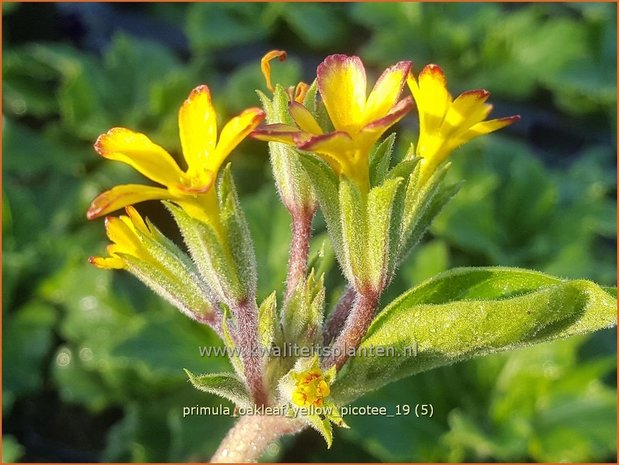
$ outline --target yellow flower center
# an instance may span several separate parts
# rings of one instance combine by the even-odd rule
[[[294,375],[296,383],[296,387],[292,395],[292,402],[296,405],[302,407],[310,407],[308,406],[321,407],[324,405],[324,400],[330,393],[330,388],[322,372],[319,368],[315,368],[308,371]]]

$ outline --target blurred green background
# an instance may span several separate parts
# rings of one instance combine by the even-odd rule
[[[86,222],[85,210],[100,191],[124,182],[144,182],[138,174],[122,164],[102,161],[91,148],[97,135],[116,125],[142,131],[178,156],[177,109],[193,87],[204,82],[210,86],[222,121],[258,101],[253,89],[264,89],[259,58],[272,47],[289,51],[289,61],[274,65],[274,81],[290,84],[313,77],[316,65],[329,53],[360,54],[373,78],[398,59],[413,59],[415,71],[431,61],[443,67],[453,93],[477,87],[490,89],[497,116],[522,114],[522,122],[499,133],[471,143],[454,154],[450,180],[467,179],[462,191],[442,213],[384,297],[383,303],[424,279],[455,265],[517,265],[571,278],[588,278],[605,285],[616,285],[616,4],[397,4],[223,4],[3,4],[3,288],[3,461],[198,461],[208,459],[233,421],[223,417],[182,417],[182,406],[220,405],[221,399],[193,390],[181,369],[204,372],[228,369],[226,360],[200,358],[197,346],[217,343],[211,331],[183,317],[126,273],[97,270],[86,262],[89,255],[103,254],[106,241],[102,221]],[[433,403],[432,419],[349,417],[350,430],[338,430],[330,452],[316,432],[309,431],[271,446],[265,460],[306,461],[616,461],[616,333],[612,330],[455,365],[397,382],[360,400],[358,404],[383,405]],[[282,286],[285,274],[289,220],[274,192],[264,144],[248,140],[232,158],[235,178],[241,191],[259,255],[261,297]],[[157,202],[139,204],[140,211],[178,240],[172,222]],[[399,126],[400,151],[416,138],[416,119],[411,115]],[[332,302],[342,290],[342,280],[331,255],[327,277]],[[317,219],[315,247],[325,239],[324,225]]]

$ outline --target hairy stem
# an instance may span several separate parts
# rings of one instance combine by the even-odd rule
[[[253,415],[241,417],[228,433],[211,459],[211,463],[223,463],[256,462],[264,452],[269,444],[283,436],[300,432],[306,425],[297,419],[280,416],[264,416]]]
[[[352,348],[356,349],[367,330],[372,320],[378,301],[378,293],[372,290],[358,293],[350,313],[340,334],[334,342],[331,352],[331,356],[323,361],[323,367],[328,368],[335,363],[338,370],[342,367],[349,357],[349,352]]]
[[[256,305],[247,301],[239,303],[235,308],[236,324],[235,336],[236,342],[240,349],[240,354],[243,365],[246,381],[253,400],[258,405],[264,405],[268,404],[268,396],[264,384],[262,358],[259,353],[257,311]]]
[[[349,286],[341,296],[335,308],[327,320],[323,333],[323,338],[324,344],[329,344],[337,335],[344,325],[353,305],[356,296],[356,292],[352,286]]]
[[[285,300],[288,301],[292,294],[297,287],[300,281],[304,279],[307,272],[308,259],[311,235],[312,222],[315,211],[315,208],[302,208],[291,211],[292,221],[292,234],[286,284]]]

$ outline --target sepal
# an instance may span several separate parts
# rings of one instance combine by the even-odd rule
[[[246,300],[250,295],[246,284],[240,279],[238,265],[234,260],[234,256],[228,245],[217,230],[211,225],[191,217],[182,209],[169,202],[164,202],[179,227],[190,254],[203,278],[214,292],[218,300],[224,302],[234,308],[238,302]]]
[[[369,160],[370,186],[376,186],[380,184],[384,181],[390,165],[395,141],[396,134],[392,133],[374,149],[370,155]]]
[[[284,339],[286,341],[293,341],[301,346],[308,345],[315,345],[320,343],[322,339],[322,329],[325,297],[324,276],[316,277],[313,268],[304,284],[296,288],[288,300],[282,312],[282,324]]]
[[[233,319],[228,308],[223,304],[223,312],[221,324],[222,336],[223,341],[228,351],[228,355],[231,363],[237,375],[240,379],[245,380],[245,372],[243,363],[241,359],[240,352],[243,348],[238,346],[232,335],[232,333],[229,322]],[[237,328],[235,322],[235,330]]]
[[[233,260],[238,273],[239,285],[245,289],[244,295],[251,300],[255,300],[257,285],[257,267],[254,247],[248,224],[240,204],[229,164],[228,164],[223,172],[219,186],[220,217],[226,236],[227,243],[232,253]]]
[[[399,239],[397,250],[397,264],[403,260],[420,240],[434,219],[450,199],[457,193],[461,184],[449,185],[444,184],[445,175],[450,167],[450,163],[443,164],[435,171],[429,179],[424,178],[423,164],[415,159],[402,162],[391,171],[412,169],[406,180],[403,192],[403,212],[398,233]]]

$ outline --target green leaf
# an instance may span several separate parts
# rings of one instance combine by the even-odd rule
[[[285,4],[286,8],[283,11],[283,16],[293,30],[303,42],[314,48],[326,48],[344,38],[346,31],[346,22],[342,15],[344,11],[340,9],[340,5],[329,5],[332,7],[326,10],[322,5],[311,3],[300,3],[295,5]]]
[[[52,346],[53,340],[53,328],[56,322],[57,316],[54,308],[47,304],[37,301],[33,301],[21,307],[15,312],[5,316],[5,323],[3,327],[3,357],[4,363],[3,388],[7,401],[15,397],[28,395],[41,387],[43,368],[43,363]]]
[[[17,440],[14,436],[8,435],[3,435],[2,440],[2,463],[15,463],[21,458],[24,453],[24,448]]]
[[[192,49],[199,51],[211,51],[233,46],[252,43],[258,41],[266,36],[267,28],[260,17],[265,5],[255,4],[212,4],[194,4],[187,10],[187,33]]]
[[[199,375],[195,375],[187,369],[184,369],[185,373],[187,374],[192,385],[197,389],[214,394],[227,399],[242,407],[248,408],[253,404],[244,384],[237,376],[232,373],[219,373]]]
[[[286,264],[288,260],[291,234],[290,227],[290,215],[281,202],[272,186],[266,186],[262,190],[250,196],[245,196],[241,198],[251,231],[254,244],[256,245],[256,253],[259,279],[258,299],[264,299],[286,279]],[[263,220],[269,218],[268,223]]]
[[[332,389],[339,404],[345,404],[365,393],[397,379],[454,362],[503,350],[512,350],[532,344],[594,331],[616,325],[616,300],[594,283],[582,280],[566,281],[536,272],[509,268],[459,268],[444,273],[407,292],[386,307],[372,323],[360,347],[368,351],[373,347],[391,348],[394,356],[384,357],[359,356],[351,358]]]

